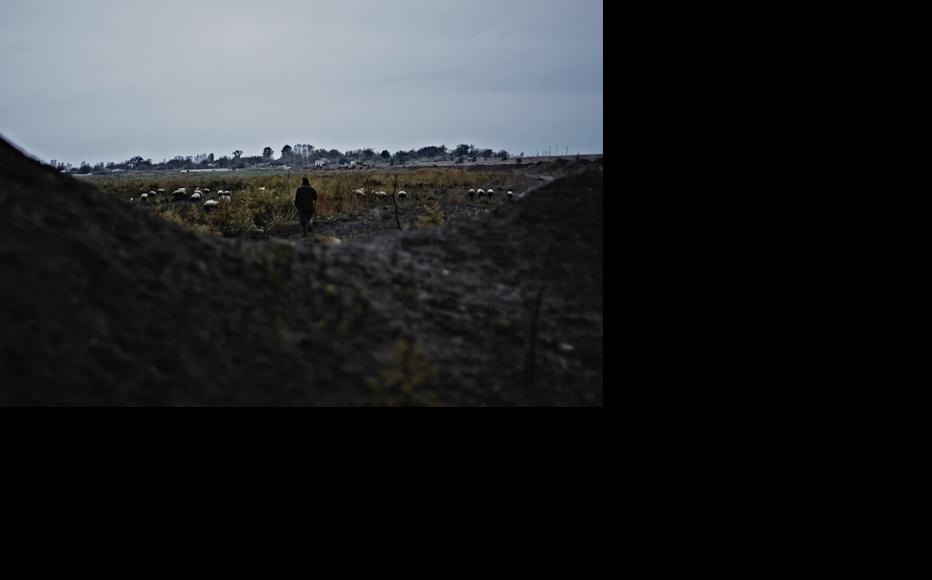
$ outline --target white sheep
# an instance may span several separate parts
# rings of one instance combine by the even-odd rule
[[[146,201],[148,198],[149,197],[147,193],[143,193],[140,197],[140,198],[142,201]]]
[[[154,191],[149,191],[148,194],[150,197],[154,197],[157,196],[157,192],[153,190]]]
[[[266,191],[266,187],[261,187],[260,186],[259,191]]]
[[[387,192],[383,191],[378,191],[374,193],[377,196],[387,196]]]
[[[163,188],[160,188],[156,190],[159,194],[163,194],[167,191]]]
[[[229,195],[225,194],[226,195],[222,195],[219,197],[219,201],[226,203],[231,202],[231,198]]]
[[[204,204],[204,208],[208,210],[219,206],[219,201],[215,200],[206,200]]]
[[[476,190],[471,188],[467,192],[470,197],[474,197],[476,194]]]
[[[398,193],[398,197],[403,200],[407,198],[408,196],[407,192],[403,190],[399,192]]]
[[[486,195],[491,198],[494,194],[494,189],[491,189],[491,188],[486,191]]]
[[[482,189],[478,189],[477,192],[476,191],[478,197],[482,197],[485,195],[485,191]]]
[[[355,190],[355,192],[357,195],[364,196],[366,195],[366,191],[365,188],[359,188]]]
[[[201,198],[201,194],[199,191],[195,191],[195,193],[190,196],[190,200],[193,201],[199,201]]]
[[[506,195],[507,195],[508,199],[513,199],[514,195],[513,191],[511,191],[509,190]]]

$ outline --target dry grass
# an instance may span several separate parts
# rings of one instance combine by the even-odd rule
[[[90,181],[105,192],[127,201],[132,197],[138,205],[141,193],[162,188],[166,193],[144,203],[166,221],[229,237],[240,237],[254,230],[256,226],[275,228],[296,224],[297,218],[293,203],[294,193],[306,174],[319,195],[317,213],[319,217],[340,215],[357,216],[373,208],[384,205],[389,198],[373,196],[371,192],[381,190],[392,194],[393,180],[397,175],[399,190],[406,190],[410,198],[405,204],[432,203],[432,198],[441,196],[450,203],[476,203],[465,194],[469,188],[496,187],[496,199],[486,202],[497,204],[503,202],[505,190],[517,188],[516,178],[511,172],[493,171],[470,171],[454,168],[425,168],[414,170],[384,171],[343,171],[244,176],[233,174],[212,175],[204,174],[173,174],[139,177],[124,176],[95,178]],[[200,202],[173,202],[171,191],[184,186],[189,195],[197,188],[208,188],[212,193],[204,194]],[[211,210],[203,208],[203,202],[216,197],[219,189],[232,191],[232,201]],[[361,188],[370,193],[363,196],[355,192]]]

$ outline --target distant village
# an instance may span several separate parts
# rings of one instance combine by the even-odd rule
[[[204,172],[267,168],[285,170],[292,169],[363,168],[375,166],[433,163],[454,164],[484,161],[506,161],[513,157],[507,150],[480,149],[472,145],[462,144],[450,150],[445,145],[424,147],[416,150],[390,152],[386,150],[379,152],[371,148],[342,151],[334,149],[317,148],[308,144],[284,145],[276,159],[276,152],[270,147],[265,148],[262,155],[247,156],[240,150],[218,157],[212,153],[189,156],[180,156],[159,162],[137,156],[122,162],[97,163],[93,165],[83,161],[78,167],[52,160],[49,164],[64,173],[87,175],[102,175],[134,171],[160,171]],[[515,158],[519,162],[524,157],[522,153]]]

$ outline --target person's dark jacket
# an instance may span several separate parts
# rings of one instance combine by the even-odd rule
[[[318,195],[315,189],[309,185],[302,185],[297,190],[295,200],[295,205],[299,212],[306,214],[313,214],[315,211],[315,203],[318,198]]]

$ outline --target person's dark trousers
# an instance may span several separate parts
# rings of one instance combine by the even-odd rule
[[[299,218],[302,228],[304,236],[307,237],[309,233],[309,230],[312,230],[311,221],[314,217],[314,213],[307,213],[299,212]]]

